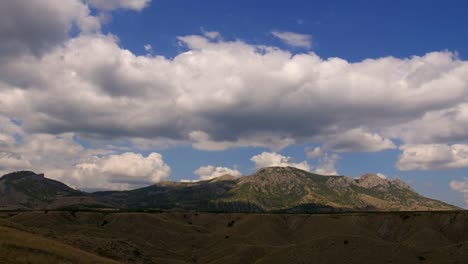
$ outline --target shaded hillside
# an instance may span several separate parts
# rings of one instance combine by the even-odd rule
[[[68,196],[80,195],[80,192],[75,190],[60,182],[45,178],[43,174],[36,174],[32,172],[24,171],[7,174],[0,178],[0,207],[5,209],[14,208],[26,209],[30,208],[45,207],[57,199]]]
[[[113,263],[204,263],[216,264],[253,263],[360,263],[468,263],[468,215],[467,211],[451,212],[404,212],[329,214],[310,215],[272,214],[221,214],[199,213],[144,213],[64,212],[47,212],[0,213],[0,252],[9,252],[0,256],[0,263]]]
[[[289,167],[272,167],[259,170],[252,175],[238,178],[227,175],[206,181],[184,183],[180,182],[164,182],[138,189],[126,191],[113,191],[86,193],[75,190],[61,183],[30,172],[21,172],[9,174],[0,178],[0,209],[27,209],[94,208],[112,208],[134,210],[150,209],[207,211],[212,212],[288,212],[292,213],[311,212],[397,210],[449,210],[458,209],[457,207],[421,196],[400,180],[386,180],[372,174],[363,175],[358,179],[341,176],[324,176]]]

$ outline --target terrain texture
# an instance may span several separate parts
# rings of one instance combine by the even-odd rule
[[[137,213],[54,211],[38,211],[34,212],[0,212],[0,263],[207,263],[337,263],[468,263],[468,215],[467,211],[360,213],[332,214],[262,214],[186,213]]]
[[[214,212],[254,212],[259,213],[268,212],[295,213],[371,211],[455,210],[460,208],[420,195],[404,182],[398,179],[386,180],[374,174],[363,175],[358,179],[342,176],[324,176],[289,167],[271,167],[261,169],[251,175],[238,178],[228,175],[205,181],[184,183],[180,182],[164,182],[138,189],[126,191],[111,191],[88,193],[73,189],[62,183],[46,178],[41,174],[25,171],[8,174],[0,178],[0,209],[6,210],[57,209],[91,209],[156,210],[170,210]]]

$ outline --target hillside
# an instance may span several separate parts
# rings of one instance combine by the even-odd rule
[[[176,213],[152,213],[70,212],[51,211],[47,213],[41,212],[0,213],[0,263],[31,263],[35,264],[62,263],[206,263],[214,264],[255,263],[393,263],[468,263],[468,215],[467,211],[449,212],[405,212],[326,214],[305,215],[301,214],[250,214]]]
[[[44,177],[44,174],[38,174],[28,171],[21,171],[8,174],[0,178],[0,209],[4,210],[19,209],[32,209],[57,208],[72,204],[92,204],[94,200],[91,195],[74,189],[58,181],[50,179]]]
[[[215,212],[274,212],[297,213],[319,212],[399,210],[407,211],[416,210],[452,210],[460,208],[421,196],[399,179],[387,180],[372,174],[367,174],[355,179],[344,176],[323,176],[290,167],[271,167],[261,169],[251,175],[238,178],[227,175],[206,181],[184,183],[180,182],[164,182],[138,189],[126,191],[112,191],[87,193],[75,190],[61,183],[30,172],[19,172],[5,175],[0,180],[0,209],[26,209],[95,208],[112,208],[132,210],[152,209],[169,210],[189,210]]]
[[[309,210],[327,210],[331,208],[347,210],[440,210],[455,209],[451,205],[421,196],[402,181],[398,179],[389,180],[383,179],[374,174],[365,174],[358,179],[354,179],[344,176],[324,176],[311,173],[294,168],[271,167],[258,170],[255,174],[241,178],[235,188],[221,199],[227,201],[243,201],[255,204],[269,211],[274,210],[285,210],[289,212]]]

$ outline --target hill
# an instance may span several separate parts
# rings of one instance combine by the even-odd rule
[[[449,212],[403,212],[327,214],[241,214],[173,212],[169,213],[78,212],[51,211],[47,212],[30,212],[0,213],[0,263],[31,263],[35,264],[62,263],[217,263],[324,263],[468,263],[468,215],[467,211]]]
[[[75,190],[60,182],[45,178],[43,174],[36,174],[32,172],[24,171],[4,175],[0,180],[0,208],[16,208],[23,209],[43,207],[57,199],[68,196],[75,195],[80,195],[80,192]]]
[[[214,212],[272,212],[295,213],[356,211],[376,211],[447,210],[460,209],[451,205],[421,196],[402,181],[397,179],[389,180],[383,179],[373,174],[367,174],[355,179],[344,176],[322,176],[291,167],[271,167],[261,169],[251,175],[238,178],[227,175],[207,181],[193,182],[163,182],[146,187],[127,191],[111,191],[88,193],[75,190],[62,183],[45,178],[32,172],[19,172],[6,175],[0,178],[0,208],[13,209],[28,209],[93,208],[113,208],[131,210],[156,209],[163,210],[188,210]]]
[[[291,167],[271,167],[258,170],[255,174],[241,178],[235,188],[226,196],[221,199],[228,201],[246,201],[257,205],[269,211],[276,210],[284,210],[291,212],[309,210],[328,210],[332,209],[353,210],[441,210],[454,209],[455,207],[442,202],[423,197],[417,193],[409,186],[399,179],[385,180],[374,174],[365,174],[358,179],[354,179],[344,176],[324,176],[311,173]]]

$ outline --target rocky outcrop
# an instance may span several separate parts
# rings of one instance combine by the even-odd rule
[[[389,187],[390,184],[389,181],[380,177],[376,174],[364,174],[357,179],[357,184],[362,187],[365,188],[371,188],[382,187],[384,188]]]

